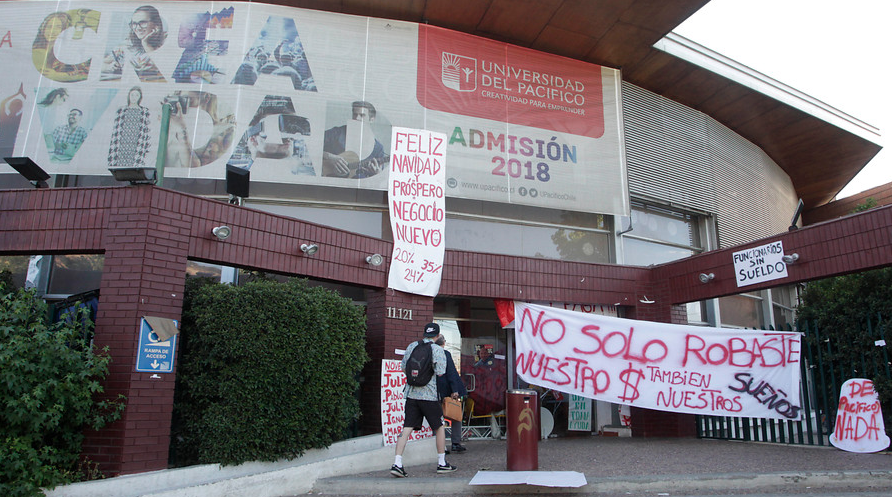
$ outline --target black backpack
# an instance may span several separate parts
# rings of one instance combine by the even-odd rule
[[[432,342],[427,342],[420,340],[407,361],[405,373],[407,378],[407,383],[412,386],[424,386],[428,384],[433,376],[434,372],[432,353]]]

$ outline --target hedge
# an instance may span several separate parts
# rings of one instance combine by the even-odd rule
[[[109,359],[106,353],[97,354],[90,345],[85,330],[90,330],[89,313],[84,310],[64,321],[49,323],[47,304],[32,290],[12,290],[7,278],[0,278],[0,424],[2,428],[0,439],[0,495],[9,496],[42,495],[40,487],[51,487],[96,476],[94,466],[80,459],[84,428],[97,429],[119,418],[124,407],[123,398],[110,402],[97,399],[103,391],[101,380],[107,375]]]
[[[184,305],[174,411],[174,457],[177,465],[200,463],[237,464],[248,461],[269,461],[300,456],[308,449],[325,447],[342,438],[348,426],[358,417],[357,376],[367,358],[365,350],[365,319],[363,310],[330,290],[309,286],[305,280],[291,280],[285,283],[263,280],[236,287],[192,278],[188,280]]]

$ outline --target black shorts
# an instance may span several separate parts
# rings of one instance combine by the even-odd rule
[[[404,427],[410,427],[416,430],[422,429],[423,423],[423,419],[427,419],[429,425],[434,432],[444,424],[442,409],[440,403],[436,401],[420,400],[410,398],[406,400]]]

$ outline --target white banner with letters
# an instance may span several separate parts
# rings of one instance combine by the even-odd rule
[[[436,296],[440,287],[445,250],[445,172],[446,138],[445,134],[423,130],[396,127],[392,128],[388,200],[394,245],[389,272],[388,286],[397,290],[427,296]]]
[[[797,332],[721,329],[632,320],[570,311],[515,301],[516,372],[527,382],[568,393],[610,402],[672,412],[725,416],[770,418],[786,420],[801,420],[800,385],[801,335]]]

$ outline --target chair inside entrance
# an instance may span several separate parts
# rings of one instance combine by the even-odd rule
[[[482,414],[475,413],[475,400],[469,396],[464,404],[463,422],[462,431],[462,438],[469,440],[500,439],[505,430],[506,420],[505,410],[490,413]],[[473,392],[475,384],[475,375],[471,374],[464,374],[464,380],[469,392]]]

